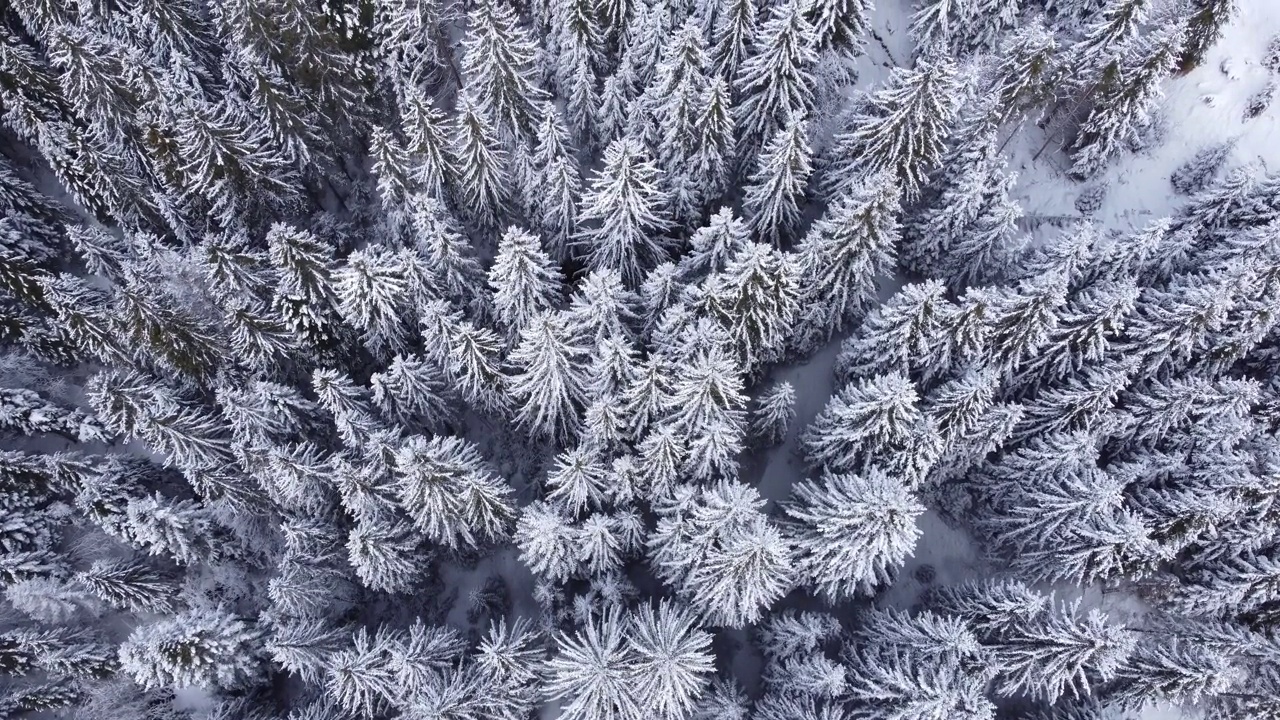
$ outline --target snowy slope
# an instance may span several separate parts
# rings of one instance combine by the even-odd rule
[[[1280,4],[1270,0],[1241,0],[1239,15],[1199,68],[1166,82],[1162,113],[1167,133],[1163,142],[1142,152],[1117,158],[1107,170],[1088,184],[1076,183],[1061,172],[1070,164],[1058,148],[1057,137],[1037,160],[1035,156],[1047,140],[1044,133],[1033,126],[1017,135],[1005,150],[1011,168],[1020,174],[1016,196],[1028,216],[1077,216],[1075,200],[1088,185],[1099,182],[1110,185],[1105,200],[1093,217],[1106,228],[1123,231],[1139,228],[1168,214],[1186,199],[1175,194],[1168,180],[1174,171],[1201,149],[1233,138],[1238,141],[1228,166],[1260,161],[1270,168],[1280,167],[1280,102],[1255,119],[1244,120],[1244,109],[1250,98],[1273,81],[1280,81],[1261,64],[1269,41],[1280,32]]]

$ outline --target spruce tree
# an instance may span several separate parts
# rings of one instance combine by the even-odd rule
[[[254,678],[261,660],[260,632],[243,620],[223,611],[192,611],[144,626],[134,631],[120,648],[121,667],[143,687],[166,685],[233,688],[245,685]]]
[[[872,176],[837,197],[818,221],[814,223],[796,249],[803,272],[803,284],[807,291],[802,304],[803,312],[799,345],[827,339],[842,329],[865,309],[877,290],[877,279],[894,265],[898,230],[897,220],[899,192],[896,184],[885,175]]]
[[[826,185],[832,188],[847,187],[861,173],[891,172],[899,180],[904,195],[913,198],[919,194],[920,187],[941,160],[949,130],[956,117],[961,88],[955,64],[945,57],[920,58],[913,69],[899,68],[893,72],[883,88],[870,95],[854,116],[849,119],[846,132],[837,135],[833,146],[839,160],[829,172]]]
[[[861,476],[826,474],[820,482],[802,481],[793,488],[791,500],[782,507],[790,523],[788,530],[796,547],[799,571],[804,582],[832,604],[873,593],[876,587],[892,581],[894,572],[911,554],[920,533],[914,522],[925,509],[902,483],[878,470],[871,470]]]
[[[1191,14],[1187,21],[1187,30],[1185,44],[1179,63],[1180,68],[1185,71],[1194,68],[1202,63],[1208,51],[1221,37],[1224,29],[1239,9],[1236,0],[1198,0],[1191,7]]]
[[[569,334],[563,318],[556,313],[546,312],[532,318],[521,332],[520,341],[508,359],[514,370],[509,391],[517,403],[516,422],[532,434],[550,438],[564,444],[577,433],[581,408],[585,404],[588,381],[586,375],[588,346],[580,345]]]
[[[476,6],[469,16],[469,31],[464,42],[462,64],[468,87],[485,118],[502,132],[524,139],[532,139],[539,116],[538,104],[544,98],[534,75],[535,43],[525,30],[519,26],[514,11],[500,0],[487,0]]]
[[[1078,129],[1071,147],[1073,163],[1071,174],[1083,178],[1090,177],[1099,171],[1125,143],[1136,137],[1137,132],[1149,122],[1150,116],[1163,95],[1160,83],[1173,72],[1184,34],[1180,27],[1172,26],[1142,37],[1118,59],[1120,67],[1114,71],[1107,71],[1091,94],[1093,103],[1088,115]]]
[[[807,122],[792,120],[767,142],[760,154],[757,166],[746,185],[744,202],[751,230],[761,240],[779,246],[785,245],[799,227],[807,182],[812,171]]]
[[[497,258],[489,271],[489,284],[494,293],[494,308],[499,321],[513,337],[536,315],[555,308],[561,301],[563,283],[559,271],[543,249],[539,238],[515,227],[510,227],[499,241]]]
[[[485,115],[481,105],[472,96],[465,94],[460,102],[450,146],[451,168],[455,193],[470,218],[483,229],[495,229],[507,212],[507,205],[511,192],[507,165],[508,155],[503,149],[494,126]]]
[[[603,169],[592,181],[590,190],[583,199],[576,242],[583,248],[589,267],[596,269],[611,269],[619,271],[627,285],[636,286],[644,272],[666,257],[669,243],[661,236],[668,224],[668,196],[659,186],[661,175],[640,144],[632,139],[620,139],[611,143],[605,152]]]
[[[741,153],[748,158],[790,122],[807,118],[812,112],[814,103],[812,74],[817,62],[817,37],[812,25],[807,19],[799,0],[789,0],[771,7],[771,15],[757,31],[754,52],[743,60],[734,78],[734,88],[740,100],[734,108],[736,128],[739,134]]]

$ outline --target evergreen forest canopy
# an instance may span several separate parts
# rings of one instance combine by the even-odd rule
[[[1197,706],[1212,720],[1275,720],[1280,712],[1280,175],[1252,166],[1224,170],[1229,146],[1197,153],[1171,179],[1182,207],[1136,232],[1116,234],[1086,221],[1028,240],[1002,151],[1011,134],[1044,131],[1073,177],[1086,180],[1151,139],[1165,79],[1200,64],[1236,10],[1233,0],[923,0],[910,18],[916,53],[874,84],[858,77],[859,58],[878,43],[869,0],[13,0],[0,6],[0,585],[0,716],[104,720],[995,720],[1095,720],[1164,703]],[[920,544],[927,512],[974,537],[990,573],[959,583],[931,582],[925,566],[912,574],[925,592],[899,608],[883,600]],[[800,388],[775,376],[836,342],[835,391],[812,420],[797,421]],[[757,488],[762,457],[794,450],[805,469],[774,499]],[[1100,588],[1143,609],[1123,619],[1096,606]]]

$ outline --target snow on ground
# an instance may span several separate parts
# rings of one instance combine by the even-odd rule
[[[1186,199],[1174,193],[1168,180],[1175,170],[1202,149],[1234,138],[1238,141],[1228,166],[1260,161],[1273,170],[1280,168],[1280,99],[1260,116],[1246,121],[1243,111],[1250,98],[1274,81],[1280,81],[1261,64],[1269,41],[1280,32],[1280,4],[1272,0],[1241,0],[1239,14],[1199,68],[1167,82],[1161,114],[1167,131],[1163,142],[1140,153],[1120,157],[1097,178],[1086,183],[1073,182],[1062,173],[1070,164],[1056,136],[1039,158],[1035,157],[1045,143],[1045,133],[1031,124],[1008,144],[1005,153],[1011,168],[1020,174],[1016,197],[1028,216],[1058,217],[1079,216],[1074,204],[1081,191],[1097,182],[1110,185],[1104,201],[1093,216],[1104,228],[1122,231],[1137,229],[1168,214]]]

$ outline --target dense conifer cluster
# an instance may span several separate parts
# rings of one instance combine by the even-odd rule
[[[1280,174],[1229,165],[1232,143],[1202,149],[1169,179],[1182,207],[1132,233],[1081,223],[1028,237],[1003,149],[1013,133],[1046,131],[1073,177],[1089,179],[1145,140],[1169,75],[1199,65],[1236,10],[1234,0],[922,0],[908,12],[915,53],[874,84],[859,77],[869,45],[882,43],[869,0],[15,0],[0,7],[0,648],[0,716],[88,720],[748,720],[1089,720],[1162,702],[1201,706],[1212,720],[1269,720],[1280,711]],[[937,583],[914,557],[942,521],[975,540],[984,570],[966,582]],[[833,393],[801,408],[831,378],[784,371],[838,346]],[[758,487],[763,463],[792,463],[787,487]],[[1100,590],[1141,609],[1122,618],[1099,607]]]

